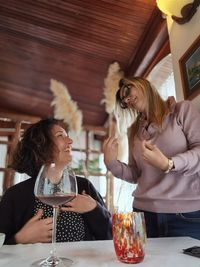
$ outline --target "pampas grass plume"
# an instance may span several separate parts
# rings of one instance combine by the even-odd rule
[[[104,80],[104,86],[105,84],[104,90],[104,94],[105,98],[101,101],[101,103],[105,103],[106,107],[106,111],[109,115],[110,114],[114,111],[115,105],[115,96],[118,89],[118,84],[120,79],[123,78],[124,74],[123,71],[120,70],[120,67],[118,62],[115,62],[109,65],[107,76]]]
[[[52,106],[54,106],[54,117],[57,119],[62,120],[69,125],[69,129],[74,131],[77,135],[79,135],[82,129],[82,113],[79,109],[78,111],[77,103],[72,100],[67,88],[64,84],[56,80],[52,79],[50,81],[50,89],[54,95],[54,99],[51,103]]]

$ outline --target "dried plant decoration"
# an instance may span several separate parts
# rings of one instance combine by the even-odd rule
[[[118,141],[118,154],[117,159],[124,162],[128,162],[128,148],[127,129],[130,124],[131,115],[132,115],[130,111],[125,113],[119,111],[115,106],[115,99],[116,93],[119,87],[119,80],[124,77],[124,72],[120,68],[118,62],[115,62],[109,65],[107,76],[104,80],[104,94],[105,98],[100,103],[105,103],[106,111],[109,115],[108,121],[109,129],[109,136],[113,136],[117,137]],[[121,183],[117,199],[117,206],[119,206],[120,197],[122,196],[122,192],[125,186],[126,182],[121,179]],[[107,175],[107,179],[113,179],[113,176],[108,170]],[[125,121],[125,123],[122,122]]]
[[[82,111],[78,110],[77,103],[73,101],[70,95],[66,86],[62,83],[56,80],[52,79],[50,81],[50,89],[54,95],[54,99],[51,103],[52,106],[54,106],[54,118],[62,120],[69,125],[69,129],[73,131],[74,131],[77,136],[81,133],[82,127]]]
[[[116,126],[116,122],[113,116],[114,116],[115,106],[115,99],[116,93],[119,87],[118,84],[119,84],[119,80],[124,77],[124,72],[121,70],[118,62],[115,62],[109,65],[107,76],[104,80],[104,86],[105,84],[104,90],[104,94],[105,98],[102,101],[102,103],[105,103],[106,109],[106,111],[109,115],[108,123],[109,125],[109,136],[114,136],[118,137],[119,147],[118,155],[118,159],[122,160],[125,156],[124,157],[125,150],[124,152],[123,146],[124,140],[123,142],[124,132],[122,137],[121,135],[120,137],[120,132],[118,131],[118,127]]]
[[[118,62],[111,63],[108,69],[107,77],[104,80],[104,86],[105,84],[104,90],[104,94],[105,98],[101,101],[101,103],[105,103],[107,113],[110,114],[114,111],[115,105],[115,96],[118,89],[118,84],[120,79],[123,78],[124,74],[124,72],[120,70],[120,67]]]

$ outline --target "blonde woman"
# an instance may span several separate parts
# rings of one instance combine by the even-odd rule
[[[190,101],[183,101],[176,103],[173,97],[169,97],[167,101],[163,100],[150,82],[143,78],[137,77],[121,79],[119,83],[119,89],[116,94],[116,110],[120,111],[123,115],[125,120],[127,114],[135,116],[134,122],[129,129],[129,163],[125,164],[117,160],[118,146],[116,137],[109,137],[104,143],[104,160],[107,167],[115,176],[128,182],[137,184],[136,190],[133,193],[134,198],[133,205],[133,210],[138,211],[144,211],[148,237],[177,236],[182,236],[186,235],[195,238],[200,239],[200,163],[200,114],[192,105]]]

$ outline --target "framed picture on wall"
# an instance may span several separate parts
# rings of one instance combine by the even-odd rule
[[[180,69],[182,82],[184,93],[185,100],[186,99],[192,99],[197,96],[200,92],[200,35],[192,44],[180,59],[179,62]]]

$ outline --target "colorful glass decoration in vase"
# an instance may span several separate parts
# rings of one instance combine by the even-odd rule
[[[124,213],[115,211],[112,216],[112,221],[113,239],[115,251],[119,261],[126,263],[137,263],[141,262],[144,258],[145,254],[146,230],[144,216],[143,212],[130,212]]]

